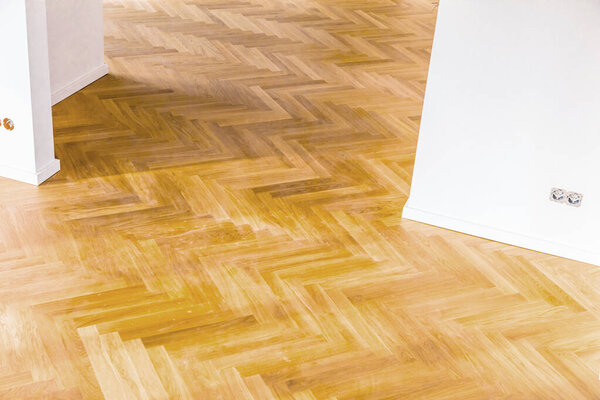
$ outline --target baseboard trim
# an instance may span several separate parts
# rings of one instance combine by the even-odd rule
[[[60,160],[55,159],[35,172],[28,171],[0,165],[0,176],[10,179],[34,185],[39,185],[61,170],[60,169]]]
[[[82,89],[92,83],[109,73],[107,64],[103,64],[76,79],[70,83],[59,89],[53,92],[51,96],[52,105],[56,104]]]
[[[532,237],[491,227],[422,210],[406,205],[404,208],[402,218],[467,234],[503,243],[548,254],[588,263],[600,266],[600,254],[592,251],[577,248],[539,238]]]

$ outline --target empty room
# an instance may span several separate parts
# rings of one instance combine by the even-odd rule
[[[0,399],[117,400],[141,399],[240,400],[464,400],[473,399],[600,400],[600,1],[588,0],[0,0],[0,128]]]

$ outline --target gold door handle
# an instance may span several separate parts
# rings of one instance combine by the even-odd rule
[[[2,122],[3,127],[9,131],[11,131],[13,130],[15,126],[13,121],[12,120],[8,118],[4,118]]]

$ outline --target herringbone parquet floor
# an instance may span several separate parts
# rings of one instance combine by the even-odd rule
[[[600,399],[600,268],[569,261],[401,220],[401,209],[408,195],[436,11],[430,0],[105,0],[106,52],[111,74],[54,107],[57,152],[63,171],[39,188],[0,179],[0,399],[252,399],[257,400],[432,399]]]

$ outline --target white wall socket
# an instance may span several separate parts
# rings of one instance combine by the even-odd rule
[[[575,192],[567,192],[566,190],[558,188],[552,188],[550,195],[550,200],[556,202],[566,204],[575,207],[581,207],[583,200],[583,194]]]

